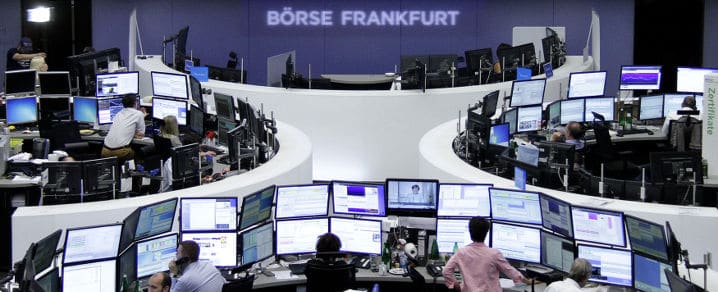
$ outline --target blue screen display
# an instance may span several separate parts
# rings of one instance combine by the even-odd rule
[[[491,125],[490,130],[489,145],[497,145],[507,147],[510,139],[510,124],[506,123],[503,124]]]
[[[10,124],[18,124],[36,122],[37,120],[37,106],[36,97],[32,96],[33,97],[6,99],[7,123]]]
[[[81,122],[96,123],[97,119],[97,103],[94,98],[90,98],[74,97],[73,102],[73,120]]]
[[[673,271],[672,266],[668,264],[636,254],[633,255],[634,269],[634,286],[637,290],[654,292],[663,291],[670,292],[670,288],[664,271],[666,269]]]
[[[140,212],[139,218],[135,234],[135,239],[143,238],[167,232],[171,230],[176,208],[177,199],[171,200],[148,206],[142,208]]]

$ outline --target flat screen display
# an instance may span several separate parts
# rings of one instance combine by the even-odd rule
[[[237,197],[226,197],[224,198],[182,198],[180,206],[181,231],[223,231],[236,230],[237,214]]]
[[[137,225],[135,231],[135,240],[141,239],[168,232],[172,230],[172,226],[174,219],[177,202],[177,198],[142,207],[140,209]]]
[[[654,257],[666,261],[668,260],[667,249],[667,242],[665,232],[663,225],[658,224],[631,216],[625,216],[627,232],[630,242],[631,249],[636,252]]]
[[[116,260],[111,260],[88,263],[77,265],[63,266],[62,285],[62,291],[90,291],[111,292],[116,291],[116,285],[117,277],[116,273],[117,267]]]
[[[9,95],[18,94],[35,94],[36,74],[36,70],[32,69],[24,70],[5,71],[5,80],[4,84],[5,88],[4,92]]]
[[[261,261],[273,255],[274,251],[274,231],[272,222],[267,224],[261,225],[245,231],[241,233],[242,247],[242,265],[245,265]]]
[[[623,219],[623,213],[582,207],[572,206],[572,211],[574,238],[577,240],[599,243],[613,246],[626,247]]]
[[[341,251],[352,253],[380,255],[382,251],[381,221],[375,220],[363,220],[343,218],[330,218],[330,232],[336,235],[340,238],[342,245]]]
[[[508,146],[510,139],[510,124],[506,123],[496,124],[490,127],[489,140],[489,145],[499,146],[508,148]]]
[[[333,181],[331,185],[333,202],[333,212],[337,214],[347,214],[371,216],[386,216],[386,208],[384,184],[376,184],[353,182],[349,182]]]
[[[172,115],[176,117],[179,126],[187,126],[187,102],[183,100],[177,100],[154,97],[152,100],[152,112],[153,118],[161,120],[168,116]]]
[[[578,257],[585,259],[592,264],[593,271],[589,279],[590,282],[594,282],[619,286],[633,286],[632,271],[632,265],[631,252],[626,250],[613,249],[602,247],[583,245],[578,244]]]
[[[672,265],[647,257],[633,253],[634,288],[639,291],[656,292],[671,292],[671,291],[665,271],[667,269],[673,273],[673,269]]]
[[[512,88],[512,92],[510,104],[511,107],[515,107],[537,105],[541,105],[543,101],[546,82],[546,79],[535,79],[531,80],[513,81]]]
[[[96,97],[107,97],[120,96],[128,94],[139,94],[139,72],[119,72],[121,73],[99,74],[96,76],[97,80],[96,85]]]
[[[386,189],[388,205],[388,213],[396,212],[395,215],[413,215],[422,216],[418,213],[424,213],[427,215],[435,215],[437,206],[438,185],[438,181],[434,180],[391,179],[387,179],[386,184]]]
[[[571,205],[568,203],[549,196],[544,194],[542,194],[540,199],[542,216],[543,224],[542,222],[543,227],[567,237],[573,237],[573,232],[571,212]]]
[[[569,79],[568,98],[592,97],[603,96],[605,91],[606,71],[597,71],[593,72],[571,72]]]
[[[489,188],[494,185],[489,184],[439,184],[439,197],[437,215],[447,217],[475,217],[473,216],[489,217],[491,212],[489,194]]]
[[[677,111],[682,108],[682,104],[684,99],[689,96],[694,96],[690,94],[664,94],[663,113],[664,117],[669,117],[669,115],[673,115],[673,116],[677,115]]]
[[[73,99],[73,120],[80,122],[91,123],[97,123],[97,101],[95,98],[75,97]]]
[[[151,74],[153,93],[154,96],[159,96],[182,99],[188,99],[189,95],[187,75],[183,74],[177,74],[161,72],[153,72]]]
[[[663,118],[663,109],[664,95],[651,95],[649,96],[644,96],[640,97],[640,107],[639,116],[640,120],[644,120],[657,119]]]
[[[313,185],[283,186],[278,186],[276,190],[276,211],[275,218],[279,219],[286,218],[290,218],[316,216],[325,216],[328,214],[329,188],[329,184],[317,184]]]
[[[536,131],[541,128],[541,124],[543,111],[541,105],[536,106],[524,107],[518,108],[517,125],[517,132],[523,132]]]
[[[276,221],[276,255],[299,254],[314,253],[317,239],[322,234],[329,232],[329,218],[321,218],[319,219],[308,219],[294,220]]]
[[[113,258],[117,256],[122,228],[122,224],[114,224],[102,226],[72,229],[68,229],[65,238],[65,244],[63,256],[63,264],[77,263],[80,262]]]
[[[704,87],[705,75],[711,73],[718,73],[718,68],[701,68],[681,67],[677,67],[676,92],[700,93],[704,93]]]
[[[137,279],[141,278],[148,277],[155,273],[159,272],[168,271],[168,263],[176,258],[177,244],[177,233],[168,235],[144,241],[137,242],[136,246],[137,250],[136,257],[136,263]]]
[[[492,215],[492,219],[508,221],[520,223],[537,224],[542,224],[541,208],[538,193],[514,190],[495,188],[489,188]]]
[[[656,90],[660,89],[661,77],[661,66],[627,66],[625,65],[621,67],[620,81],[619,90]]]
[[[585,98],[585,111],[584,116],[586,120],[593,120],[594,118],[593,111],[603,116],[606,121],[614,121],[615,105],[613,97],[600,97],[598,98]]]
[[[583,122],[584,118],[585,108],[584,99],[575,99],[573,100],[562,100],[560,103],[561,110],[560,113],[560,122],[563,126],[571,122]]]
[[[517,127],[517,109],[507,110],[503,115],[503,123],[508,123],[509,125],[509,130],[510,134],[512,134],[516,133]]]
[[[572,240],[548,233],[549,232],[542,231],[542,235],[541,264],[561,271],[568,274],[575,258],[575,250],[576,252],[575,244]]]
[[[215,267],[233,267],[237,266],[237,232],[214,232],[212,233],[182,233],[181,240],[184,241],[190,240],[194,241],[198,244],[200,249],[199,260],[204,261],[210,261]]]
[[[5,100],[6,106],[6,113],[7,123],[11,125],[16,124],[32,123],[38,121],[38,108],[36,98],[34,95],[29,97],[17,98],[9,98]]]
[[[98,124],[102,125],[107,124],[111,124],[114,120],[115,115],[121,111],[124,107],[121,96],[117,98],[111,98],[97,99],[97,106]]]
[[[436,231],[437,233],[436,237],[438,248],[440,253],[453,253],[453,248],[455,243],[459,248],[467,245],[473,243],[473,241],[470,236],[469,227],[469,223],[470,219],[450,219],[438,218],[437,221]],[[491,240],[491,233],[489,232],[484,240],[485,246],[490,246]]]
[[[55,71],[53,72],[38,72],[38,78],[40,85],[40,89],[41,95],[48,95],[69,96],[71,93],[70,81],[69,72],[65,71],[61,72]]]
[[[497,249],[503,254],[505,258],[524,262],[535,263],[540,263],[541,259],[541,235],[540,229],[515,225],[498,223],[494,222],[491,229],[491,247]]]
[[[275,186],[273,185],[264,189],[244,197],[241,209],[240,218],[240,229],[244,229],[258,223],[264,222],[270,218],[273,204],[275,190]]]

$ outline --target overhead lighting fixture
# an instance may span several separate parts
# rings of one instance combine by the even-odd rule
[[[51,8],[42,6],[37,8],[31,9],[27,9],[27,21],[30,22],[40,23],[49,22],[51,17]]]

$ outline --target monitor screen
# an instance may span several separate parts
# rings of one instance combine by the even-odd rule
[[[537,192],[532,192],[495,188],[490,188],[489,190],[492,215],[492,219],[531,224],[542,224],[542,220],[539,196]]]
[[[318,219],[306,219],[296,220],[276,221],[276,255],[299,254],[314,253],[318,236],[323,234],[329,232],[329,218],[320,218]]]
[[[265,221],[271,217],[271,212],[273,204],[275,191],[275,186],[272,185],[266,188],[249,195],[244,196],[240,214],[240,230]]]
[[[119,73],[100,74],[96,75],[97,80],[96,85],[96,97],[107,97],[120,96],[128,94],[139,94],[139,72],[117,72]]]
[[[571,212],[571,205],[568,203],[558,199],[542,194],[540,199],[543,224],[543,227],[567,237],[573,237],[573,232]]]
[[[152,114],[153,118],[161,120],[170,115],[174,115],[177,119],[178,125],[181,126],[187,126],[187,102],[183,100],[177,100],[154,97],[152,100]]]
[[[593,120],[594,116],[592,112],[602,115],[607,122],[613,121],[615,120],[614,116],[615,108],[614,97],[601,97],[599,98],[585,98],[585,111],[584,116],[586,120]]]
[[[329,184],[313,184],[314,185],[278,186],[276,189],[276,211],[275,219],[314,216],[325,216],[328,214],[329,188]]]
[[[191,240],[197,243],[200,249],[199,260],[212,262],[214,266],[221,267],[236,267],[238,262],[237,259],[237,232],[226,232],[224,233],[182,233],[181,237],[181,241]]]
[[[230,120],[223,118],[217,118],[218,134],[218,140],[219,144],[224,145],[228,145],[228,132],[237,127],[237,123],[233,120],[234,119]]]
[[[493,186],[492,184],[439,184],[439,195],[437,215],[448,217],[475,217],[473,216],[489,217],[491,214],[489,194],[489,188]]]
[[[663,109],[664,95],[651,95],[649,96],[644,96],[640,97],[640,107],[639,116],[640,120],[658,119],[663,118]]]
[[[667,242],[664,227],[661,225],[631,216],[625,216],[626,226],[631,248],[634,251],[660,259],[668,261],[667,248]]]
[[[677,115],[677,111],[681,109],[683,101],[687,96],[693,96],[689,94],[664,94],[664,100],[663,113],[664,117],[669,117],[669,115],[673,115],[673,116]]]
[[[274,236],[273,223],[270,222],[247,230],[241,233],[242,249],[242,266],[261,261],[268,258],[274,254]]]
[[[489,145],[501,146],[508,148],[510,137],[510,124],[506,123],[496,124],[490,127],[489,140]]]
[[[59,292],[61,288],[61,284],[59,274],[59,268],[53,268],[52,270],[38,278],[37,281],[38,285],[44,290],[39,291],[50,292]]]
[[[568,98],[592,97],[599,96],[603,96],[605,91],[606,71],[597,71],[593,72],[573,72],[570,74],[568,90]]]
[[[542,239],[541,260],[541,264],[561,271],[565,273],[569,273],[575,257],[575,245],[574,241],[542,231],[541,233]]]
[[[377,184],[354,182],[332,181],[332,192],[333,212],[336,214],[347,214],[373,216],[386,216],[386,209],[384,184]]]
[[[188,82],[186,74],[177,74],[162,72],[152,72],[151,74],[152,87],[154,96],[160,96],[172,98],[187,99],[189,98]]]
[[[38,274],[46,269],[51,266],[52,263],[55,258],[55,254],[63,231],[59,229],[47,236],[37,242],[32,260],[35,268],[35,272]]]
[[[38,120],[37,114],[38,108],[36,98],[34,95],[29,97],[17,98],[9,98],[5,100],[6,106],[6,113],[7,123],[11,125],[16,124],[32,123]]]
[[[572,206],[572,211],[574,238],[577,240],[592,242],[622,247],[626,247],[624,232],[623,217],[623,213],[603,210]]]
[[[63,256],[63,264],[75,263],[79,262],[104,259],[113,258],[117,256],[122,226],[121,224],[108,225],[73,229],[68,229],[65,238],[65,244]]]
[[[177,234],[170,234],[165,236],[155,238],[148,240],[137,242],[136,246],[137,250],[136,255],[136,276],[138,279],[151,276],[154,273],[166,271],[168,270],[168,263],[176,258],[177,247]]]
[[[54,71],[56,72],[38,72],[38,78],[40,85],[40,89],[41,95],[56,95],[69,96],[71,93],[70,81],[69,72],[65,71],[61,72]]]
[[[39,105],[39,119],[42,120],[59,119],[66,120],[70,117],[66,115],[69,115],[70,106],[69,97],[56,96],[43,96],[38,99]]]
[[[168,232],[172,229],[177,201],[177,199],[175,198],[169,200],[142,207],[140,209],[138,220],[135,231],[135,240],[141,239]]]
[[[341,251],[352,253],[366,254],[381,255],[382,251],[382,242],[381,221],[375,220],[363,220],[344,218],[330,218],[330,232],[338,236],[342,244]]]
[[[116,273],[117,265],[116,260],[112,260],[96,262],[68,266],[63,264],[62,283],[62,291],[96,291],[109,292],[116,291],[116,284],[117,280]]]
[[[204,112],[199,108],[193,105],[192,105],[190,110],[189,119],[189,129],[194,133],[198,135],[204,135]]]
[[[510,103],[510,107],[515,107],[535,105],[541,105],[543,102],[546,79],[532,79],[534,80],[513,81],[512,88],[512,93]]]
[[[660,89],[661,77],[661,66],[627,66],[625,65],[621,67],[620,81],[619,90],[656,90]]]
[[[671,291],[665,271],[667,269],[673,273],[673,267],[669,264],[647,257],[633,253],[633,267],[634,288],[639,291],[656,292],[671,292]]]
[[[517,109],[507,110],[503,115],[503,123],[508,123],[509,125],[509,130],[510,134],[512,134],[516,133],[517,117]]]
[[[560,103],[561,112],[560,110],[560,124],[565,125],[571,122],[583,122],[584,118],[585,108],[584,99],[576,99],[572,100],[562,100]]]
[[[18,94],[30,94],[35,92],[36,74],[36,70],[32,69],[26,70],[5,71],[5,94],[9,95]]]
[[[632,271],[632,265],[631,252],[626,250],[621,250],[594,246],[584,245],[578,244],[578,257],[585,259],[592,264],[593,271],[588,281],[612,285],[623,286],[633,286]]]
[[[89,97],[73,97],[73,120],[80,122],[91,123],[96,123],[98,115],[97,112],[97,102],[95,98]]]
[[[547,106],[547,110],[548,114],[547,118],[548,122],[548,129],[553,129],[559,126],[561,121],[560,119],[561,117],[561,102],[560,100],[552,103]]]
[[[521,132],[536,131],[540,129],[541,125],[543,110],[541,105],[537,105],[539,106],[523,107],[518,108],[517,123],[517,132]]]
[[[106,124],[110,124],[113,122],[115,115],[119,112],[124,108],[121,97],[113,98],[97,99],[97,116],[98,124],[102,125]]]
[[[470,219],[450,219],[438,218],[436,221],[436,237],[439,253],[453,253],[453,248],[455,244],[459,247],[465,246],[473,242],[470,236],[469,227],[469,223]],[[486,236],[484,243],[486,246],[490,246],[490,231]]]
[[[423,215],[435,215],[437,206],[438,184],[438,180],[386,179],[386,189],[388,205],[388,213],[399,215],[412,215],[421,216],[421,213],[426,213]],[[424,211],[422,212],[412,212],[414,211]]]
[[[235,120],[234,107],[234,99],[232,96],[219,93],[215,92],[214,95],[215,106],[217,117],[224,118],[233,121]]]
[[[700,93],[704,93],[704,87],[705,75],[711,73],[718,73],[718,68],[699,68],[681,67],[677,67],[676,92]]]
[[[181,198],[180,211],[181,231],[219,231],[236,230],[237,212],[237,197],[226,197],[222,198]]]
[[[118,288],[121,288],[121,281],[125,275],[127,275],[128,283],[132,283],[132,282],[137,280],[137,250],[133,244],[121,253],[118,259],[118,276],[119,280],[117,284]]]
[[[700,94],[696,94],[695,96],[696,102],[696,106],[698,111],[702,113],[703,111],[703,105],[704,95]]]
[[[541,234],[540,229],[528,227],[498,223],[494,222],[491,228],[491,247],[497,249],[503,254],[505,258],[524,262],[537,263],[541,263]]]

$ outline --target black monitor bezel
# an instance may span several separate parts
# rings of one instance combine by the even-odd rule
[[[625,230],[629,240],[631,250],[635,253],[639,254],[645,257],[649,257],[661,261],[668,262],[669,258],[668,251],[667,235],[665,230],[665,226],[657,223],[640,218],[635,216],[624,214],[624,222],[626,230]],[[660,256],[653,255],[643,251],[637,250],[634,247],[628,222],[629,218],[633,220],[637,220],[641,223],[651,225],[658,228],[661,232],[662,237],[665,249],[665,258],[661,258]]]
[[[278,248],[278,227],[281,222],[293,221],[310,220],[326,220],[327,224],[327,231],[319,235],[329,232],[330,228],[330,221],[328,216],[323,217],[307,217],[287,219],[277,220],[274,222],[275,226],[274,231],[274,255],[278,257],[288,255],[297,255],[314,253],[317,251],[314,249],[310,250],[305,252],[305,251],[290,253],[285,253],[279,254],[277,250]]]
[[[621,211],[617,211],[597,208],[581,206],[571,205],[571,215],[573,216],[574,212],[575,208],[600,212],[605,212],[609,213],[620,214],[621,218],[620,222],[623,229],[622,236],[623,245],[616,245],[609,243],[601,242],[593,240],[581,239],[576,238],[575,222],[573,222],[573,218],[572,216],[572,221],[574,237],[575,240],[578,241],[596,244],[600,245],[607,246],[614,248],[626,248],[627,244],[626,234],[625,219],[622,217],[625,217],[625,213]]]
[[[275,227],[273,222],[265,222],[267,223],[256,225],[256,224],[249,228],[239,233],[238,237],[238,241],[237,243],[240,248],[238,251],[242,256],[242,260],[240,261],[238,266],[244,267],[245,266],[252,265],[256,263],[261,262],[276,255],[276,244],[277,240]],[[266,226],[271,226],[272,234],[272,243],[273,245],[272,250],[272,254],[260,259],[258,259],[255,261],[245,263],[243,253],[244,255],[244,236],[245,234],[264,227]]]
[[[541,193],[539,200],[540,204],[544,197],[550,200],[554,200],[567,205],[568,207],[568,214],[569,218],[568,219],[570,223],[571,227],[570,234],[564,234],[558,231],[554,230],[550,228],[545,225],[546,223],[544,219],[543,212],[543,206],[541,207],[542,217],[542,227],[547,230],[549,230],[554,234],[559,234],[561,237],[573,239],[573,226],[572,207],[573,205],[569,202],[544,193]]]
[[[545,228],[541,230],[541,239],[542,243],[541,254],[541,265],[554,269],[563,273],[568,273],[565,271],[561,270],[561,268],[548,264],[544,260],[544,253],[546,249],[543,243],[545,236],[553,236],[572,243],[573,249],[572,251],[574,260],[577,255],[577,249],[575,240],[571,238],[563,236],[559,233],[554,233],[547,231]]]
[[[642,121],[651,120],[655,120],[664,119],[664,114],[665,98],[664,94],[650,94],[652,95],[647,95],[639,97],[639,102],[638,119]],[[643,102],[643,98],[650,97],[658,97],[656,96],[660,96],[661,102],[661,116],[659,117],[646,119],[641,116],[641,112]]]
[[[517,110],[516,133],[533,132],[535,132],[539,130],[541,130],[542,126],[541,124],[543,117],[543,109],[542,105],[535,105],[531,106],[526,106],[518,107]],[[519,130],[518,123],[518,117],[521,116],[520,113],[523,109],[528,109],[531,108],[539,108],[539,115],[538,126],[536,129],[524,130]]]
[[[511,124],[513,122],[514,126],[514,131],[511,131],[511,128],[509,129],[510,135],[517,133],[517,130],[518,110],[515,108],[511,109],[510,109],[502,113],[502,117],[501,120],[503,123],[507,123]],[[515,118],[513,121],[509,121],[506,120],[506,115],[507,113],[511,113],[514,112],[516,113]]]
[[[676,69],[676,93],[687,93],[700,94],[704,94],[703,90],[699,92],[698,91],[694,92],[686,91],[678,91],[678,71],[681,69],[702,69],[711,71],[718,72],[718,68],[697,67],[684,66],[677,66]],[[709,72],[705,74],[709,74],[712,72]]]
[[[36,242],[34,251],[32,255],[32,262],[36,273],[43,271],[52,266],[53,259],[55,259],[57,248],[59,244],[60,240],[62,236],[62,229],[57,229],[57,230],[44,237]],[[44,246],[47,247],[52,247],[52,251],[50,254],[52,255],[48,261],[46,266],[42,267],[39,267],[35,264],[37,263],[36,258],[38,255],[38,250],[42,247],[41,243],[51,243],[54,242],[54,246]]]
[[[492,220],[517,224],[525,224],[533,226],[542,226],[543,222],[543,217],[541,205],[540,201],[541,193],[533,191],[530,191],[514,189],[503,188],[491,187],[489,190],[489,195],[491,210],[491,216]],[[493,201],[491,193],[492,189],[503,191],[518,192],[523,193],[534,194],[538,197],[539,213],[540,217],[539,219],[540,223],[535,223],[518,221],[503,219],[498,219],[494,218],[494,214]]]
[[[37,70],[33,69],[20,69],[18,70],[5,71],[4,86],[3,90],[5,93],[5,95],[20,97],[26,95],[35,95],[35,92],[37,83],[36,78],[37,74]],[[32,79],[33,83],[32,90],[20,91],[8,92],[8,84],[9,84],[7,76],[9,75],[13,75],[16,74],[25,74],[28,76],[22,76],[30,79],[29,75],[32,75]]]
[[[489,214],[485,215],[479,214],[471,216],[463,216],[447,215],[443,215],[439,214],[439,203],[441,200],[441,186],[462,186],[462,190],[464,186],[486,186],[491,189],[494,185],[493,183],[445,183],[439,183],[439,188],[438,186],[439,191],[437,197],[437,218],[448,219],[469,219],[475,217],[491,218],[491,214],[490,197],[489,200]]]
[[[275,208],[274,216],[275,220],[282,219],[282,220],[301,219],[305,219],[321,217],[325,217],[329,215],[329,202],[331,195],[330,183],[317,183],[315,184],[308,184],[286,185],[277,185],[275,188],[274,204]],[[281,217],[277,216],[279,204],[278,197],[280,188],[301,187],[318,186],[322,186],[326,186],[327,190],[326,208],[326,212],[322,214],[310,215],[286,217]]]
[[[544,111],[546,112],[545,117],[546,122],[546,126],[550,131],[550,127],[551,123],[550,124],[551,117],[551,107],[557,105],[558,109],[558,123],[555,125],[561,125],[561,119],[560,121],[561,113],[561,99],[553,101],[548,104],[547,104],[545,109]]]
[[[427,217],[431,218],[436,217],[438,209],[438,202],[439,180],[435,179],[421,179],[399,178],[387,178],[385,181],[385,188],[384,186],[385,196],[386,200],[385,201],[386,207],[385,208],[387,216],[392,215],[398,216],[419,217]],[[389,207],[389,188],[388,186],[390,181],[403,182],[410,182],[433,183],[435,184],[434,191],[434,205],[433,209],[415,209],[397,208],[393,208]]]
[[[613,110],[612,119],[606,119],[603,121],[608,122],[612,122],[617,121],[616,108],[616,99],[615,97],[603,96],[596,96],[594,97],[589,97],[583,98],[584,100],[584,121],[586,121],[588,116],[591,112],[587,112],[589,111],[587,104],[589,100],[604,99],[609,99],[609,98],[613,100],[612,104],[613,106]]]
[[[500,123],[492,124],[489,128],[489,138],[487,143],[487,147],[490,149],[496,149],[496,151],[502,151],[510,147],[506,146],[491,143],[490,136],[491,138],[491,130],[495,127],[506,125],[508,128],[509,142],[510,144],[511,134],[510,123],[502,123],[504,122]]]
[[[505,225],[515,227],[530,229],[534,230],[539,232],[539,256],[538,261],[531,261],[523,260],[519,259],[509,258],[504,255],[507,260],[523,263],[537,264],[541,264],[541,252],[543,248],[543,243],[541,238],[542,232],[541,234],[542,229],[539,227],[528,225],[522,224],[518,224],[501,220],[493,220],[492,218],[490,230],[491,234],[491,248],[499,250],[495,246],[494,242],[495,238],[493,234],[495,224]]]
[[[526,107],[531,106],[542,105],[545,97],[545,92],[547,83],[547,79],[545,78],[535,78],[537,79],[517,80],[512,81],[511,93],[510,106],[510,107],[514,108],[515,107]],[[518,83],[538,82],[536,81],[543,81],[543,92],[541,97],[541,101],[539,103],[521,104],[514,104],[514,100],[513,97],[517,82]]]
[[[621,65],[621,67],[619,73],[619,90],[633,91],[634,90],[660,90],[660,87],[662,83],[663,74],[662,71],[662,65]],[[623,81],[624,68],[629,68],[627,69],[636,68],[657,68],[659,71],[660,76],[658,81],[657,88],[645,88],[633,89],[621,88],[624,86]]]
[[[236,123],[236,108],[234,103],[235,97],[229,94],[222,93],[214,91],[213,95],[213,99],[215,106],[215,114],[219,120],[219,118],[222,118],[228,120],[230,120]],[[230,108],[230,116],[228,117],[221,115],[217,114],[216,95],[219,95],[217,94],[229,97],[230,104],[229,102]],[[241,117],[239,118],[243,118],[245,117]]]
[[[183,228],[182,219],[183,221],[183,202],[187,201],[198,200],[215,200],[235,200],[235,216],[237,216],[239,208],[238,203],[238,198],[233,196],[228,196],[224,197],[220,196],[212,196],[208,197],[180,197],[179,208],[178,220],[179,224],[179,231],[189,233],[212,232],[222,232],[237,231],[239,226],[237,224],[237,218],[235,217],[235,229],[200,229],[196,230],[192,229],[188,230]]]
[[[188,121],[187,124],[187,129],[188,129],[192,132],[198,135],[204,135],[204,111],[203,111],[198,107],[192,104],[189,107],[189,112],[187,116]],[[201,118],[202,124],[202,128],[199,132],[194,129],[193,125],[194,119],[193,112],[196,112],[194,111],[202,113],[202,120]]]
[[[382,232],[382,221],[380,220],[364,219],[357,218],[337,217],[330,217],[329,220],[329,232],[335,234],[337,233],[332,232],[332,220],[337,219],[342,220],[361,221],[372,222],[379,225],[379,234],[383,233]],[[369,253],[354,251],[344,250],[340,249],[340,253],[352,254],[365,255],[381,255],[382,253],[383,248],[383,244],[380,244],[379,250],[378,253]]]
[[[607,73],[607,71],[603,70],[599,70],[595,71],[589,71],[575,72],[571,72],[569,76],[566,99],[575,99],[580,98],[595,97],[604,96],[606,91]],[[599,73],[603,71],[604,78],[603,91],[600,95],[580,96],[573,96],[575,97],[570,96],[571,81],[573,76],[576,75],[583,75]]]
[[[109,125],[113,123],[115,118],[111,117],[112,120],[108,124],[108,122],[103,123],[101,121],[99,113],[100,107],[99,103],[102,101],[111,100],[113,99],[122,101],[122,97],[120,96],[117,96],[113,97],[96,98],[96,111],[97,119],[96,121],[97,125]],[[123,109],[125,108],[123,103]]]
[[[95,259],[85,260],[70,263],[66,263],[67,243],[68,239],[68,235],[71,231],[91,229],[98,228],[114,226],[120,226],[120,238],[117,239],[121,241],[122,229],[123,227],[121,223],[113,223],[111,224],[105,224],[89,226],[81,227],[68,228],[65,232],[63,248],[62,265],[65,266],[71,266],[83,264],[88,263],[98,262],[112,260],[116,260],[119,254],[119,249],[116,253],[115,256]],[[120,244],[118,241],[118,247]]]
[[[239,230],[243,230],[259,224],[260,225],[265,222],[271,219],[273,214],[272,210],[271,210],[274,206],[274,201],[276,197],[276,185],[273,184],[269,186],[257,191],[253,192],[248,195],[243,196],[242,200],[242,204],[240,208],[240,211],[237,229]],[[270,189],[272,189],[272,203],[270,207],[270,211],[268,217],[248,225],[247,226],[243,226],[244,221],[242,216],[246,213],[245,210],[246,202],[249,197],[260,194]]]
[[[49,96],[58,96],[67,97],[71,96],[72,91],[70,81],[70,75],[69,71],[48,71],[44,72],[37,72],[38,80],[40,87],[40,96],[48,95]],[[52,75],[65,75],[67,79],[67,87],[62,89],[68,89],[60,93],[45,93],[43,90],[43,81],[42,83],[43,76],[49,76]]]
[[[34,95],[28,95],[30,96],[26,96],[7,98],[6,97],[5,102],[6,114],[8,111],[8,102],[12,100],[28,99],[34,99],[35,103],[35,114],[34,118],[35,119],[16,122],[12,122],[8,120],[7,119],[7,113],[6,116],[6,124],[9,125],[21,125],[26,124],[37,123],[39,120],[39,110],[38,97]]]
[[[99,95],[97,94],[98,90],[97,86],[100,84],[96,81],[95,88],[95,97],[98,98],[110,98],[119,96],[123,96],[129,94],[139,95],[139,86],[140,88],[139,79],[139,71],[130,71],[126,72],[122,72],[106,73],[96,74],[95,76],[95,80],[97,80],[97,77],[101,76],[116,75],[128,75],[135,74],[136,76],[137,92],[131,92],[119,94],[109,95]]]
[[[136,210],[138,210],[137,215],[138,220],[135,225],[133,229],[133,242],[135,242],[143,239],[152,237],[172,231],[175,220],[176,221],[174,217],[178,216],[177,215],[178,199],[179,198],[175,197],[168,199],[138,207]],[[172,219],[168,230],[158,233],[146,235],[138,237],[136,236],[137,228],[137,224],[139,224],[139,218],[143,210],[152,206],[159,205],[171,201],[175,201],[175,206],[173,219]]]
[[[151,71],[150,74],[150,78],[152,89],[153,96],[159,96],[169,98],[185,100],[186,101],[190,99],[189,81],[188,74],[175,73],[158,71]],[[155,74],[164,75],[180,76],[184,77],[185,81],[185,95],[183,96],[176,96],[160,95],[156,93],[154,78]]]
[[[578,98],[566,99],[560,100],[561,104],[560,106],[561,108],[559,119],[559,123],[562,125],[566,125],[571,122],[577,122],[582,123],[586,121],[585,112],[586,111],[585,100],[587,98],[580,97],[582,98]],[[579,99],[582,102],[583,106],[582,105],[583,110],[581,112],[582,120],[580,121],[569,121],[565,123],[564,122],[561,118],[563,115],[563,103],[566,102],[578,102]]]
[[[97,106],[97,102],[95,97],[91,97],[73,96],[72,99],[72,116],[71,120],[74,120],[79,122],[83,122],[95,124],[98,123]],[[75,114],[76,111],[75,104],[76,99],[84,99],[89,101],[93,101],[91,102],[94,103],[95,108],[94,121],[85,121],[77,120]]]
[[[332,214],[353,215],[358,216],[387,217],[387,209],[386,211],[387,204],[386,189],[381,190],[384,191],[378,195],[384,196],[384,204],[378,208],[383,208],[383,214],[371,214],[351,212],[337,212],[336,208],[334,196],[334,187],[335,183],[346,184],[366,185],[377,186],[382,186],[382,189],[386,187],[383,183],[379,182],[366,182],[352,181],[336,180],[332,180],[330,183],[331,202],[332,208]]]
[[[631,267],[631,281],[630,285],[621,285],[614,283],[610,283],[606,281],[597,281],[593,280],[589,277],[588,281],[590,282],[602,284],[611,285],[622,287],[634,287],[635,280],[633,277],[633,271],[635,267],[633,267],[633,253],[629,250],[618,248],[598,245],[578,243],[576,246],[576,257],[579,257],[580,253],[579,251],[582,246],[593,248],[597,248],[602,249],[620,251],[625,252],[629,254]]]
[[[152,274],[149,275],[139,276],[137,266],[138,262],[137,260],[139,244],[159,239],[167,237],[174,236],[176,240],[176,245],[175,249],[177,249],[180,241],[180,237],[178,233],[174,232],[173,233],[163,234],[158,236],[154,236],[150,238],[146,238],[142,240],[135,241],[133,248],[135,249],[135,264],[134,262],[135,278],[138,279],[146,279],[152,276]],[[169,267],[165,270],[160,272],[165,272],[169,271]]]
[[[186,115],[185,114],[184,125],[179,118],[180,117],[176,117],[178,122],[178,126],[187,126],[189,117],[188,108],[188,104],[187,100],[178,99],[174,98],[169,98],[156,96],[152,98],[152,118],[156,120],[162,120],[165,118],[159,118],[155,116],[155,100],[161,100],[171,102],[179,103],[183,103]]]

